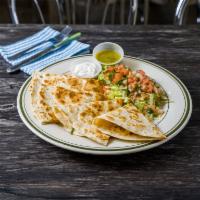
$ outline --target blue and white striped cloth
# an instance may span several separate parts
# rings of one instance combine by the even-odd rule
[[[4,46],[0,46],[0,53],[5,60],[9,63],[14,66],[21,62],[22,61],[41,51],[45,48],[51,45],[51,42],[47,42],[41,45],[39,45],[35,48],[21,57],[17,59],[13,60],[9,60],[8,57],[12,56],[22,51],[43,41],[49,40],[49,39],[54,37],[59,34],[59,32],[49,27],[47,27],[35,34],[25,39],[19,41],[13,44],[8,45]],[[37,59],[33,62],[28,64],[22,65],[21,70],[30,75],[36,70],[40,70],[49,65],[70,57],[75,55],[89,53],[89,51],[90,45],[82,43],[76,40],[75,40],[70,43],[66,45],[64,45],[57,49],[49,53],[42,57]]]

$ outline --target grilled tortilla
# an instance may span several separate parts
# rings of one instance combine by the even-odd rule
[[[91,92],[81,92],[83,91],[76,92],[72,90],[66,89],[63,87],[57,86],[59,87],[56,87],[53,93],[55,100],[58,103],[56,104],[60,104],[66,106],[70,104],[78,104],[85,103],[93,101],[104,100],[105,98],[101,93]]]
[[[85,102],[89,102],[95,100],[102,100],[105,98],[99,92],[100,88],[101,90],[100,83],[96,80],[85,79],[81,79],[72,76],[68,74],[63,75],[53,74],[42,72],[37,72],[33,75],[30,87],[31,97],[32,101],[32,105],[33,111],[37,119],[42,123],[55,123],[62,122],[60,123],[66,122],[65,115],[62,110],[62,107],[67,105],[71,103],[76,104]],[[61,106],[61,108],[58,107]]]
[[[106,145],[108,145],[107,144],[109,140],[109,136],[105,134],[92,125],[92,123],[95,117],[107,112],[111,111],[121,106],[122,105],[122,101],[118,100],[111,100],[107,101],[99,101],[93,102],[86,104],[82,105],[79,111],[77,116],[77,120],[73,122],[74,134],[77,135],[89,138],[101,144]]]
[[[51,108],[52,104],[51,96],[51,88],[46,86],[43,81],[44,81],[46,73],[41,73],[37,72],[33,74],[32,80],[30,86],[31,97],[32,103],[31,101],[34,114],[38,120],[42,123],[57,123],[58,121],[55,116]],[[53,76],[55,75],[51,75],[51,77]]]
[[[77,92],[63,88],[64,87],[57,86],[59,87],[56,87],[53,93],[53,99],[55,103],[54,113],[57,118],[65,128],[66,130],[71,131],[73,127],[72,126],[73,121],[76,120],[77,113],[79,109],[84,103],[88,103],[94,101],[101,101],[105,100],[105,97],[100,93],[92,91],[78,92]]]
[[[58,75],[53,78],[52,76],[51,78],[51,74],[46,74],[46,76],[49,76],[49,79],[46,79],[45,82],[55,86],[59,86],[72,91],[79,92],[89,92],[102,93],[102,89],[101,84],[98,80],[94,79],[90,79],[78,78],[69,74],[62,75]]]
[[[72,77],[68,75],[48,74],[50,73],[41,72],[37,72],[33,74],[32,79],[30,85],[30,89],[32,102],[32,106],[35,117],[42,123],[58,123],[59,121],[56,116],[53,108],[55,105],[52,94],[55,89],[56,85],[61,85],[66,87],[70,87],[66,84],[68,78]]]
[[[95,118],[95,125],[98,130],[105,134],[114,137],[112,138],[117,138],[122,140],[126,140],[138,142],[143,142],[157,140],[156,138],[146,137],[138,135],[135,134],[117,125],[106,120],[97,118],[96,120]]]
[[[93,122],[94,125],[101,131],[109,135],[120,139],[131,140],[156,140],[161,140],[167,137],[151,122],[141,113],[137,110],[137,108],[132,105],[127,105],[117,109],[100,116],[96,117]],[[141,137],[136,137],[136,135],[139,136],[143,136]]]
[[[52,100],[52,92],[54,88],[55,80],[56,80],[61,76],[56,74],[51,74],[43,72],[36,72],[32,75],[32,79],[30,84],[31,100],[33,111],[36,118],[42,123],[57,123],[58,121],[54,114],[53,110],[52,109],[53,104],[54,104]]]

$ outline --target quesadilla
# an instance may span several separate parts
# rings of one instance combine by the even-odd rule
[[[69,74],[61,75],[57,75],[53,77],[52,78],[51,74],[45,74],[45,77],[49,77],[49,78],[45,80],[45,84],[47,83],[51,85],[63,87],[63,88],[77,92],[89,92],[102,93],[102,86],[101,84],[98,80],[94,79],[90,79],[78,78]]]
[[[86,137],[91,139],[101,144],[106,145],[107,145],[108,142],[110,137],[99,130],[94,126],[93,127],[92,123],[95,117],[120,107],[121,105],[122,107],[122,101],[120,100],[111,100],[109,101],[99,101],[93,102],[86,104],[82,105],[78,113],[76,121],[73,122],[74,134],[80,136]]]
[[[78,104],[85,103],[93,101],[98,101],[105,100],[105,98],[101,93],[91,92],[81,92],[83,91],[76,92],[72,90],[66,89],[63,87],[58,87],[60,86],[56,87],[53,93],[55,100],[58,103],[56,104],[60,104],[66,106],[70,104]]]
[[[141,139],[148,140],[154,140],[152,139],[161,140],[167,137],[151,122],[141,113],[139,112],[135,106],[131,105],[127,105],[119,108],[107,113],[97,117],[94,119],[93,124],[101,131],[109,135],[120,139],[133,140],[143,140]],[[143,138],[139,137],[135,137],[138,136],[142,136]],[[149,139],[146,138],[148,137]]]
[[[65,118],[65,114],[62,110],[62,108],[70,104],[75,104],[99,100],[104,100],[104,97],[99,91],[100,86],[97,80],[84,79],[80,79],[72,76],[68,74],[63,75],[53,74],[42,72],[36,72],[33,76],[31,82],[30,87],[32,103],[33,110],[36,117],[41,123],[56,123],[60,122],[62,124],[67,121]]]
[[[32,79],[30,85],[30,89],[32,102],[32,106],[35,117],[42,123],[58,123],[59,121],[56,116],[53,108],[55,105],[54,103],[52,94],[57,84],[67,85],[65,83],[67,78],[71,78],[71,76],[67,76],[55,74],[51,74],[43,72],[37,72],[32,75]]]
[[[143,142],[157,140],[156,138],[147,137],[143,136],[137,135],[115,124],[103,119],[98,119],[100,118],[96,119],[95,118],[95,123],[96,129],[97,129],[103,133],[107,135],[114,137],[112,138],[117,138],[123,140],[133,141],[138,142]]]
[[[105,97],[100,93],[90,91],[90,92],[84,91],[86,92],[77,92],[63,88],[64,87],[57,86],[59,87],[56,87],[53,93],[53,100],[55,103],[54,113],[57,118],[65,128],[66,130],[71,131],[73,127],[72,126],[73,121],[76,120],[76,116],[80,106],[85,103],[88,103],[94,101],[101,101],[105,100]]]
[[[41,75],[37,72],[35,72],[32,76],[32,80],[31,80],[29,88],[31,96],[31,102],[33,106],[33,111],[35,108],[37,100],[38,101],[37,97],[39,88],[41,84],[41,79],[42,81],[43,76],[39,76]]]
[[[33,74],[32,80],[29,88],[30,88],[31,97],[31,101],[34,114],[38,120],[42,123],[52,123],[57,122],[57,120],[54,115],[49,104],[49,98],[46,97],[49,95],[46,95],[46,88],[43,83],[44,75],[45,74],[37,72]]]

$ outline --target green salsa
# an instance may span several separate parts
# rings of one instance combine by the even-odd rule
[[[119,53],[113,50],[101,50],[103,51],[99,51],[96,55],[96,59],[100,61],[102,63],[107,64],[111,64],[117,62],[119,59],[120,61],[121,55]]]

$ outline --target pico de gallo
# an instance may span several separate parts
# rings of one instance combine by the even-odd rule
[[[103,90],[108,99],[123,99],[125,103],[132,103],[146,116],[151,120],[153,120],[157,117],[163,114],[163,109],[164,105],[168,102],[167,96],[164,90],[142,70],[132,70],[122,64],[120,64],[113,66],[103,66],[103,71],[99,74],[98,78],[103,84]]]

